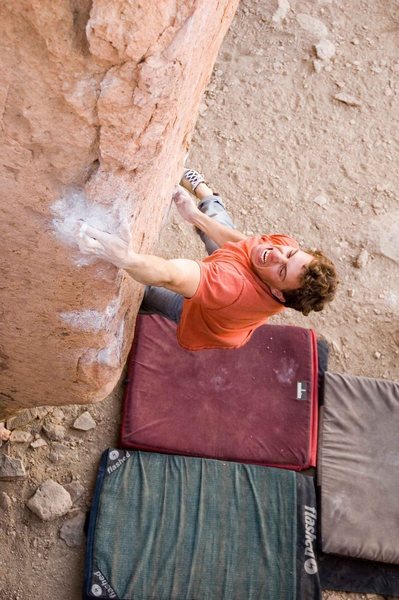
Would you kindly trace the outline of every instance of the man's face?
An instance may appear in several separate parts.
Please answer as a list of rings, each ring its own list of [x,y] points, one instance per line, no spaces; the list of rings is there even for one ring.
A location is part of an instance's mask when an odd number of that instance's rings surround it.
[[[253,268],[255,272],[271,289],[272,293],[280,299],[284,299],[281,293],[284,290],[292,290],[300,288],[300,278],[304,269],[315,257],[295,247],[264,244],[258,244],[252,249],[250,257]]]

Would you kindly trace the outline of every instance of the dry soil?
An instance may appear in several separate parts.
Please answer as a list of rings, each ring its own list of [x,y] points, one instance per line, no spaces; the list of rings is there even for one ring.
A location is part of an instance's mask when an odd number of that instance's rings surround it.
[[[399,115],[399,4],[393,0],[258,0],[243,0],[222,48],[202,105],[188,160],[190,165],[202,171],[215,190],[221,193],[239,229],[247,233],[285,232],[294,236],[306,247],[320,247],[335,260],[342,280],[337,298],[326,311],[306,318],[290,310],[273,322],[312,327],[331,344],[330,371],[398,380],[399,328],[398,316],[399,208],[398,201]],[[48,445],[34,450],[26,443],[8,443],[7,452],[24,460],[29,474],[25,480],[3,483],[0,513],[2,541],[0,549],[0,600],[55,600],[79,600],[81,592],[84,544],[69,548],[59,536],[60,527],[71,515],[48,523],[40,520],[24,505],[40,483],[49,478],[61,483],[80,482],[85,490],[75,504],[76,510],[88,510],[97,464],[102,450],[117,443],[122,389],[121,384],[107,400],[89,409],[98,425],[85,434],[71,428],[74,418],[85,410],[77,406],[45,410],[17,428],[42,436]],[[202,257],[203,250],[191,227],[182,222],[173,208],[156,252],[166,257]],[[324,592],[324,600],[359,600],[378,596]],[[61,425],[58,441],[47,438],[41,428],[45,422]]]

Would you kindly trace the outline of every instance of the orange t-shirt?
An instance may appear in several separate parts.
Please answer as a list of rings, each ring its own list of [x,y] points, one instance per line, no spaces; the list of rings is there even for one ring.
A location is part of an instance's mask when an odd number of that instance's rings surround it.
[[[228,242],[211,255],[199,261],[201,272],[200,282],[197,290],[192,298],[184,300],[182,313],[177,332],[177,337],[181,346],[190,350],[197,350],[209,348],[236,348],[245,344],[257,327],[265,323],[269,317],[284,310],[284,305],[274,298],[268,285],[255,274],[250,261],[250,254],[253,247],[260,243],[298,247],[298,243],[294,239],[284,235],[277,235],[252,237],[239,242]]]

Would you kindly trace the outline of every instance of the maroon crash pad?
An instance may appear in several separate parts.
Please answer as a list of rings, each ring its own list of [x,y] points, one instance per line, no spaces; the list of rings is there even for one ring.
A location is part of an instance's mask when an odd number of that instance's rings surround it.
[[[129,359],[128,381],[125,395],[121,437],[121,446],[128,448],[229,460],[301,470],[315,465],[317,430],[317,346],[315,332],[301,327],[265,325],[259,328],[244,347],[237,349],[214,349],[191,352],[180,347],[176,338],[176,324],[158,315],[138,315],[134,340]]]

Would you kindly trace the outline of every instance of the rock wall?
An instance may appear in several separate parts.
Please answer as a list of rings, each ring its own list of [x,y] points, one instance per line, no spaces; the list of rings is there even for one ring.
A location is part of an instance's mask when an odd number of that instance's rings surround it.
[[[90,261],[79,253],[75,238],[82,219],[111,232],[131,232],[136,250],[156,253],[156,241],[169,208],[171,192],[179,176],[196,119],[201,94],[208,81],[220,44],[235,12],[239,0],[160,0],[154,4],[135,0],[20,0],[2,2],[0,12],[2,71],[0,86],[0,110],[1,130],[0,153],[1,225],[0,416],[11,414],[22,407],[92,402],[102,399],[111,391],[120,376],[132,339],[135,317],[142,291],[126,274],[104,263]]]

